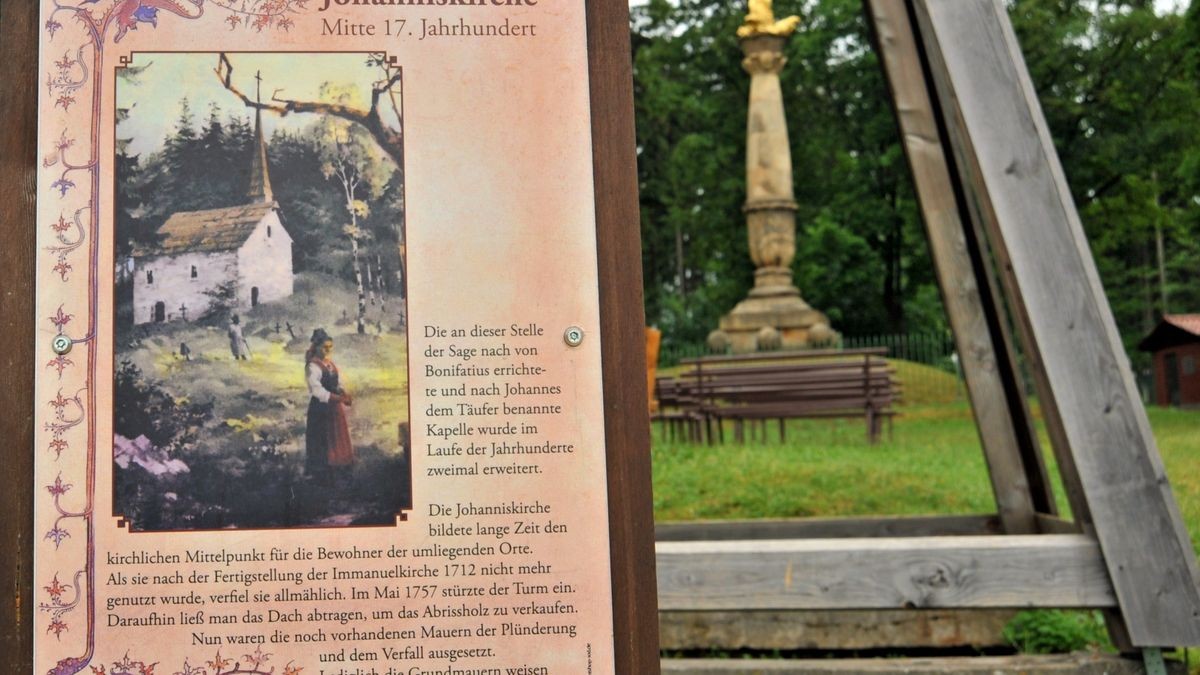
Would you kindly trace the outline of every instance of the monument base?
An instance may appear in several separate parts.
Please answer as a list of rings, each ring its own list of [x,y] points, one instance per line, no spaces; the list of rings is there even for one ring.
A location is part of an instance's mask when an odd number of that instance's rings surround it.
[[[780,284],[778,276],[767,270],[759,270],[756,286],[749,292],[748,297],[739,303],[719,321],[719,328],[708,335],[708,347],[716,352],[730,350],[734,353],[748,353],[781,349],[793,349],[828,344],[837,339],[838,334],[830,328],[828,319],[824,314],[808,305],[801,297],[798,289],[789,283]]]

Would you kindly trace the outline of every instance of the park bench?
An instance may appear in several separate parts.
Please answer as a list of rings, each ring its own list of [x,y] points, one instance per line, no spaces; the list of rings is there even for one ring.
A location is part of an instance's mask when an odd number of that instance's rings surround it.
[[[704,418],[700,411],[699,400],[694,391],[693,383],[670,376],[655,377],[654,398],[657,404],[651,414],[651,422],[662,422],[662,433],[664,440],[669,437],[672,441],[685,438],[690,442],[701,441]]]
[[[688,415],[702,423],[704,435],[710,443],[716,438],[724,443],[724,420],[732,421],[735,440],[745,441],[747,429],[753,437],[757,429],[765,441],[767,422],[777,419],[781,441],[786,437],[786,420],[806,418],[864,418],[868,439],[873,443],[879,440],[884,420],[890,422],[895,413],[894,406],[899,399],[900,388],[894,377],[894,369],[886,362],[886,348],[852,350],[815,350],[799,352],[705,357],[681,361],[688,368],[671,381],[658,381],[659,402],[677,418],[662,418],[671,423],[687,425]]]

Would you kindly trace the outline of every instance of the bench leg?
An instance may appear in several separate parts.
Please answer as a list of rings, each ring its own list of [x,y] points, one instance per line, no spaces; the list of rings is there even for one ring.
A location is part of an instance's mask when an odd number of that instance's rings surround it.
[[[880,439],[882,428],[881,420],[879,415],[877,415],[874,409],[869,409],[867,417],[869,428],[869,439],[871,444],[873,445],[878,443]]]

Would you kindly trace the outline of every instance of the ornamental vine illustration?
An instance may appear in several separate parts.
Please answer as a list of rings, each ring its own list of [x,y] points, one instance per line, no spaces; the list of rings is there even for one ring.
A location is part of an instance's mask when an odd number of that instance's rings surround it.
[[[100,174],[101,91],[106,77],[106,47],[130,40],[130,35],[156,29],[161,21],[196,20],[210,12],[230,30],[240,29],[255,33],[290,30],[296,14],[305,10],[306,0],[49,0],[43,11],[43,29],[49,43],[44,74],[43,133],[52,138],[51,151],[42,158],[42,196],[59,214],[44,225],[52,234],[52,243],[45,248],[52,261],[48,267],[63,284],[82,283],[73,273],[86,268],[87,283],[82,292],[63,293],[72,304],[85,299],[86,307],[60,305],[50,324],[83,354],[58,352],[44,362],[61,383],[73,376],[82,379],[82,386],[71,396],[60,390],[45,404],[53,409],[53,419],[44,430],[49,436],[48,446],[56,462],[72,451],[77,429],[83,432],[87,465],[82,477],[66,477],[61,469],[45,490],[55,516],[42,538],[49,550],[39,554],[70,570],[71,583],[63,583],[61,571],[38,583],[47,597],[38,607],[47,620],[45,633],[59,639],[71,630],[73,614],[82,610],[87,641],[81,654],[60,658],[51,675],[72,675],[89,666],[95,653],[94,560],[94,513],[96,454],[96,397],[98,282],[101,197]],[[183,664],[180,675],[221,675],[274,672],[263,668],[270,656],[257,652],[240,660],[241,665],[225,663],[219,654],[205,669]],[[91,672],[109,675],[153,675],[155,665],[131,660],[127,654],[122,660],[91,667]],[[85,556],[73,563],[54,555],[82,528]],[[74,335],[75,316],[87,319]],[[291,675],[301,670],[289,664],[284,672]],[[83,373],[72,373],[79,363],[85,366]]]

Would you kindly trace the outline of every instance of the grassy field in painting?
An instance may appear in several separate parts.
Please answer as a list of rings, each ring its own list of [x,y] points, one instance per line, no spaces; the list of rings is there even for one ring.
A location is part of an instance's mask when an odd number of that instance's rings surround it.
[[[117,334],[117,430],[130,440],[145,435],[132,460],[116,467],[118,510],[146,529],[358,524],[379,524],[393,517],[396,502],[408,500],[407,463],[399,444],[398,424],[408,420],[407,348],[397,300],[389,310],[379,303],[369,306],[366,334],[358,334],[354,316],[357,298],[350,283],[310,273],[297,277],[295,293],[287,299],[239,312],[251,356],[247,361],[232,358],[224,317],[194,322],[177,321],[122,329]],[[333,361],[338,365],[343,386],[355,397],[349,413],[350,436],[358,459],[353,469],[319,482],[303,475],[307,405],[304,355],[314,328],[324,328],[334,339]],[[156,414],[143,420],[137,415],[137,406],[157,406]],[[162,420],[181,420],[167,431],[157,428]],[[190,360],[180,353],[183,343],[190,349]]]

